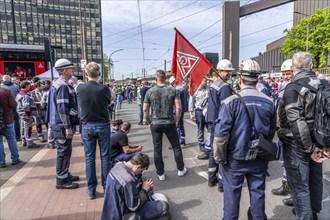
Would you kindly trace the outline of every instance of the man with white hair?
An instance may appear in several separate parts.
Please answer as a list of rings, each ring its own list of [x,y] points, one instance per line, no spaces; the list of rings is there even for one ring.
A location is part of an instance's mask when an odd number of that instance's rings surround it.
[[[326,158],[320,146],[313,138],[313,130],[315,115],[315,106],[316,92],[311,90],[318,89],[320,81],[312,70],[312,55],[305,52],[299,52],[293,55],[292,60],[293,71],[294,75],[293,82],[287,85],[283,96],[285,117],[281,117],[281,126],[278,132],[279,139],[284,140],[284,165],[287,173],[288,181],[294,205],[293,213],[296,215],[296,219],[317,219],[317,214],[322,210],[322,163]]]
[[[56,189],[74,189],[79,187],[79,184],[74,182],[79,180],[79,176],[74,176],[70,174],[69,169],[71,157],[73,133],[72,129],[74,126],[79,124],[77,98],[74,89],[68,82],[71,78],[74,72],[74,67],[72,62],[66,59],[58,59],[55,64],[55,68],[59,74],[59,78],[53,83],[49,93],[48,105],[47,106],[46,121],[50,124],[52,135],[55,140],[57,149],[56,170]]]

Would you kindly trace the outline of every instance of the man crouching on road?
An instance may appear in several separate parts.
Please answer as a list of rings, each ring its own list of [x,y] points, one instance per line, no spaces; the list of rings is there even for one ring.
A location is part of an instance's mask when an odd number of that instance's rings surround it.
[[[155,194],[162,195],[158,193],[153,194],[153,188],[154,184],[153,179],[141,180],[142,172],[148,169],[150,163],[147,155],[140,153],[127,162],[117,162],[108,175],[106,184],[104,205],[101,219],[104,220],[133,219],[153,219],[167,214],[168,208],[168,202],[165,196],[158,196],[160,199],[155,198]]]

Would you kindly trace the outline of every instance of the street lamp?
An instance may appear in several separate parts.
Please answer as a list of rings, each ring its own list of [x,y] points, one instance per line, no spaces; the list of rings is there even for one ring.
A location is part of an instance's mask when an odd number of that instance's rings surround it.
[[[308,47],[309,35],[309,22],[307,19],[307,31],[306,36],[307,34],[306,39],[306,52],[308,52],[309,46]],[[309,15],[307,15],[307,14],[296,11],[294,11],[294,13],[302,15],[307,17],[308,19]]]
[[[109,55],[109,79],[111,75],[111,66],[113,66],[112,62],[111,61],[111,57],[114,53],[125,50],[123,49],[119,49],[114,51]],[[103,80],[104,82],[104,79]]]

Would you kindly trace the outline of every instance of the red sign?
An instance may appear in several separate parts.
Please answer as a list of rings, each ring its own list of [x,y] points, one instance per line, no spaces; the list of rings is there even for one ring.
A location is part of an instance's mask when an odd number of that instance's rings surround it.
[[[0,76],[7,75],[13,76],[17,76],[20,80],[29,79],[30,79],[34,76],[38,75],[45,72],[46,70],[46,63],[47,62],[38,60],[40,61],[12,60],[0,60]]]

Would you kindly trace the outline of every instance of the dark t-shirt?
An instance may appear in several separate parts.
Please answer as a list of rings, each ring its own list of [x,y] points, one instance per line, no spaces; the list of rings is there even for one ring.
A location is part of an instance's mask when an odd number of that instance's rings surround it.
[[[144,103],[149,103],[147,104],[151,105],[153,114],[152,115],[152,123],[156,125],[157,124],[174,124],[175,120],[173,114],[173,107],[175,104],[175,100],[180,100],[180,98],[177,92],[174,87],[165,85],[161,86],[157,85],[157,86],[150,88],[147,92],[145,98]]]
[[[77,95],[80,115],[82,122],[109,122],[108,104],[110,104],[110,100],[111,94],[109,88],[106,86],[98,83],[94,81],[89,81],[88,83],[79,85],[77,88]]]
[[[110,157],[113,158],[117,156],[122,153],[123,153],[123,151],[122,147],[128,145],[128,138],[126,134],[121,130],[118,131],[118,132],[111,137],[111,144]]]

